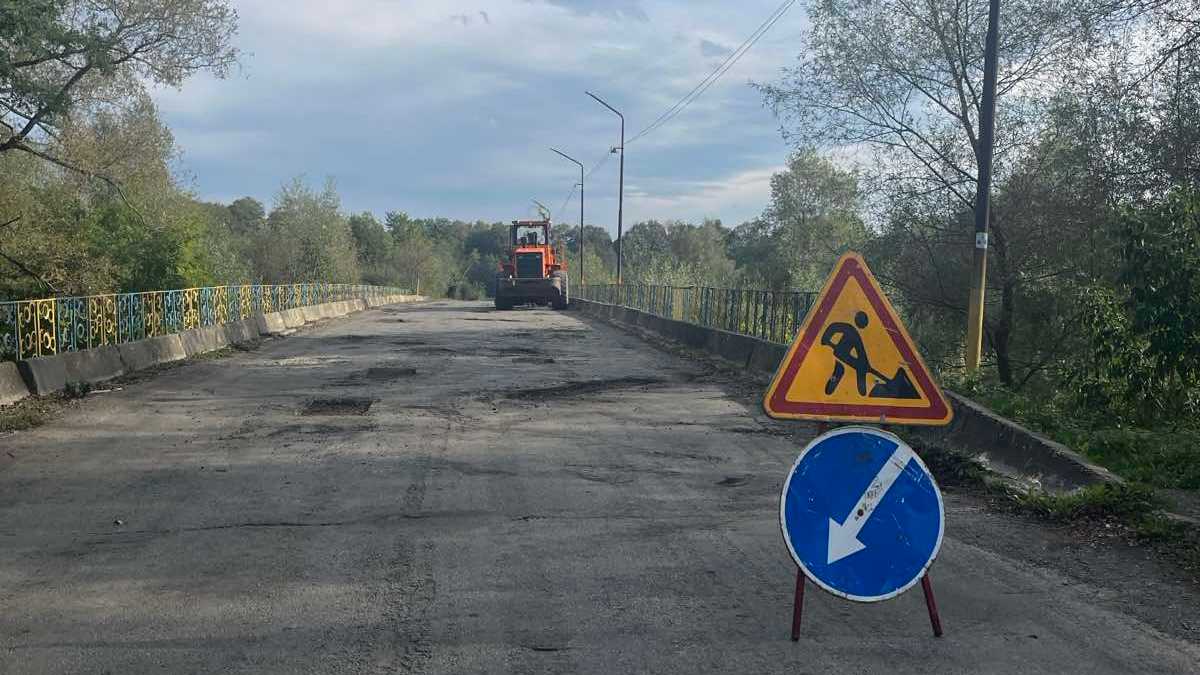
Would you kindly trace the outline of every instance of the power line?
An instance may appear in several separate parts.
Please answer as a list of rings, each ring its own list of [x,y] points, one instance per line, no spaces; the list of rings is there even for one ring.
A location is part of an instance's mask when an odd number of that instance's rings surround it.
[[[589,178],[597,171],[601,168],[608,162],[612,155],[612,153],[610,152],[604,155],[586,174],[585,178]]]
[[[554,217],[555,221],[559,220],[566,208],[572,200],[578,188],[578,183],[572,187],[572,188],[560,207],[556,212]]]
[[[628,145],[660,127],[675,117],[706,91],[741,59],[774,24],[794,5],[797,0],[785,0],[750,36],[707,76],[690,91],[664,112],[649,125],[625,142]]]

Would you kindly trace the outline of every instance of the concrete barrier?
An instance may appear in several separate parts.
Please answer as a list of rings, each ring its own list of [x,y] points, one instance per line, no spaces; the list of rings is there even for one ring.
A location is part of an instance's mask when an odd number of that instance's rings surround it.
[[[254,317],[258,331],[261,336],[279,336],[288,334],[291,332],[285,324],[281,313],[275,312],[264,314],[258,314]]]
[[[324,303],[316,305],[304,307],[299,309],[306,323],[313,323],[319,321],[326,320],[335,316],[333,308],[333,303]]]
[[[245,320],[236,321],[222,326],[229,344],[241,344],[260,338],[257,323],[254,319],[243,319]]]
[[[946,446],[974,457],[1000,473],[1016,477],[1025,482],[1036,482],[1046,489],[1061,491],[1104,482],[1121,482],[1120,478],[1065,446],[1029,430],[960,395],[946,391],[955,412],[952,424],[943,428],[915,427],[906,429],[905,435]],[[614,323],[636,326],[664,337],[718,355],[748,370],[773,375],[786,355],[787,347],[755,338],[654,316],[631,308],[618,307],[576,299],[571,303],[584,314]]]
[[[121,358],[125,365],[127,371],[136,371],[167,363],[185,359],[187,354],[179,334],[172,334],[124,344],[119,346]]]
[[[125,375],[126,367],[121,357],[119,347],[112,345],[108,345],[82,351],[65,353],[57,357],[63,360],[66,372],[66,382],[85,382],[91,384],[96,384]]]
[[[285,327],[289,329],[297,329],[305,325],[305,320],[302,312],[297,309],[290,309],[279,312],[283,320]]]
[[[26,398],[30,395],[30,391],[21,375],[16,363],[12,362],[0,362],[0,405],[8,405]]]
[[[67,383],[65,361],[59,356],[46,356],[16,362],[18,369],[30,393],[40,396],[47,395],[64,389]]]
[[[190,357],[228,347],[230,343],[223,326],[207,326],[183,331],[179,335],[185,354]]]
[[[1015,473],[1037,480],[1043,488],[1054,490],[1070,490],[1086,485],[1104,482],[1121,482],[1120,478],[1106,469],[1092,463],[1066,446],[1047,438],[997,414],[976,402],[950,391],[945,391],[954,408],[954,419],[948,427],[922,430],[917,433],[930,440],[944,442],[957,448],[971,451],[979,461],[1001,473]]]
[[[8,404],[32,395],[47,395],[63,390],[69,382],[99,383],[128,373],[268,336],[290,335],[297,328],[314,321],[343,316],[366,309],[368,303],[360,298],[265,314],[221,325],[191,329],[178,334],[162,336],[116,346],[108,346],[14,362],[0,362],[0,404]],[[425,296],[394,295],[381,298],[371,306],[426,300]]]

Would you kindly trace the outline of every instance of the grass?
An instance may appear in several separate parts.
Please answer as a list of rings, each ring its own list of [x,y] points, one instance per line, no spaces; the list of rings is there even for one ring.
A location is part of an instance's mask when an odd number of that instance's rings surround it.
[[[1135,429],[1105,429],[1089,432],[1078,432],[1066,435],[1065,442],[1095,461],[1127,479],[1148,484],[1155,487],[1200,490],[1200,431],[1151,431]]]
[[[991,383],[975,381],[961,381],[950,384],[958,391],[980,402],[995,412],[1068,446],[1127,480],[1158,488],[1200,490],[1200,429],[1150,429],[1108,426],[1104,419],[1088,417],[1088,411],[1073,410],[1051,394],[1040,396],[1008,391]]]
[[[1025,513],[1044,520],[1061,523],[1070,523],[1079,521],[1116,518],[1121,520],[1138,519],[1157,512],[1163,505],[1155,496],[1152,488],[1137,484],[1102,483],[1088,486],[1068,493],[1058,494],[1043,492],[1031,492],[1014,496],[1016,506]]]
[[[993,506],[1033,520],[1082,529],[1103,527],[1106,531],[1118,533],[1131,541],[1148,546],[1177,562],[1186,569],[1200,572],[1200,528],[1166,516],[1162,510],[1165,505],[1152,486],[1137,482],[1095,484],[1065,494],[1024,489],[1001,478],[968,456],[936,446],[918,445],[917,450],[942,487],[973,489],[985,495]]]

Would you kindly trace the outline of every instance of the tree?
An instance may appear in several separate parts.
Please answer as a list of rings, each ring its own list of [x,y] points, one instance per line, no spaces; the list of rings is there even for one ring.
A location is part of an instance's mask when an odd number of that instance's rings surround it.
[[[266,211],[262,203],[249,196],[237,199],[226,207],[229,226],[232,231],[240,236],[246,236],[258,233],[265,224]]]
[[[914,4],[903,0],[823,0],[809,6],[810,29],[799,64],[786,70],[780,83],[759,86],[766,101],[786,122],[785,136],[803,147],[830,145],[864,146],[876,150],[890,162],[885,178],[913,191],[944,191],[971,209],[979,155],[977,132],[981,99],[984,34],[987,26],[987,3],[942,0]],[[997,85],[996,165],[998,178],[1014,153],[1034,142],[1039,134],[1039,112],[1057,79],[1092,37],[1097,23],[1110,17],[1118,6],[1104,0],[1006,0]]]
[[[306,185],[302,179],[298,178],[281,188],[267,222],[267,227],[256,248],[256,268],[268,283],[290,283],[316,281],[343,283],[358,283],[360,276],[353,236],[346,218],[340,213],[340,199],[332,181],[328,181],[319,194]]]
[[[0,5],[0,154],[16,151],[32,154],[83,174],[113,180],[103,173],[103,167],[80,163],[54,152],[51,142],[68,125],[102,109],[121,110],[143,103],[147,84],[178,86],[190,75],[206,70],[222,77],[236,61],[238,52],[231,44],[236,28],[236,14],[225,0],[11,0]]]
[[[825,0],[810,7],[812,26],[800,64],[786,71],[781,83],[761,87],[767,101],[786,120],[788,137],[804,145],[841,145],[872,149],[876,160],[869,177],[885,220],[887,235],[876,249],[884,272],[904,291],[909,303],[925,303],[938,312],[965,313],[967,296],[964,270],[971,250],[971,218],[980,151],[977,135],[987,3],[940,0],[915,4],[899,0]],[[985,334],[1005,384],[1016,383],[1012,353],[1018,336],[1036,337],[1017,328],[1020,317],[1038,313],[1038,305],[1021,306],[1033,298],[1031,280],[1058,278],[1074,269],[1074,262],[1055,258],[1053,264],[1036,249],[1053,229],[1030,208],[1034,191],[1044,186],[1046,159],[1059,159],[1050,110],[1055,95],[1077,57],[1098,42],[1102,27],[1120,18],[1121,5],[1104,0],[1012,0],[1005,3],[998,78],[995,174],[998,195],[991,217],[992,249],[990,253]],[[1047,204],[1058,196],[1039,192],[1036,197]],[[1060,240],[1073,240],[1078,232],[1059,233]]]
[[[859,214],[861,197],[856,173],[840,168],[814,150],[807,149],[791,154],[786,170],[773,175],[771,181],[771,199],[760,218],[737,227],[729,236],[729,250],[746,285],[779,289],[817,290],[839,256],[847,250],[861,247],[869,235]]]
[[[391,238],[380,222],[369,211],[349,216],[348,221],[355,244],[359,263],[365,266],[377,265],[388,257],[392,243]]]
[[[1124,263],[1121,278],[1129,290],[1129,302],[1132,331],[1145,340],[1147,360],[1154,374],[1162,410],[1177,415],[1194,416],[1200,406],[1200,362],[1196,358],[1200,351],[1200,193],[1192,190],[1177,190],[1158,203],[1126,215],[1122,222],[1123,254]]]

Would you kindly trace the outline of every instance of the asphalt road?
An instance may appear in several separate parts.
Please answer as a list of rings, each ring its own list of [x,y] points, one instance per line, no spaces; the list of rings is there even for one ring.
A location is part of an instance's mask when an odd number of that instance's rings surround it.
[[[919,590],[883,604],[857,605],[811,590],[800,643],[788,641],[794,567],[782,546],[777,523],[778,490],[802,440],[765,421],[728,378],[703,364],[649,348],[637,338],[570,313],[530,310],[498,313],[483,304],[439,302],[370,311],[223,358],[187,364],[82,400],[46,427],[0,438],[0,673],[473,673],[478,672],[699,673],[1067,673],[1198,672],[1198,641],[1171,627],[1196,613],[1170,584],[1122,587],[1036,562],[1062,547],[1035,527],[1009,522],[966,497],[948,496],[946,539],[933,573],[947,636],[932,638]]]

